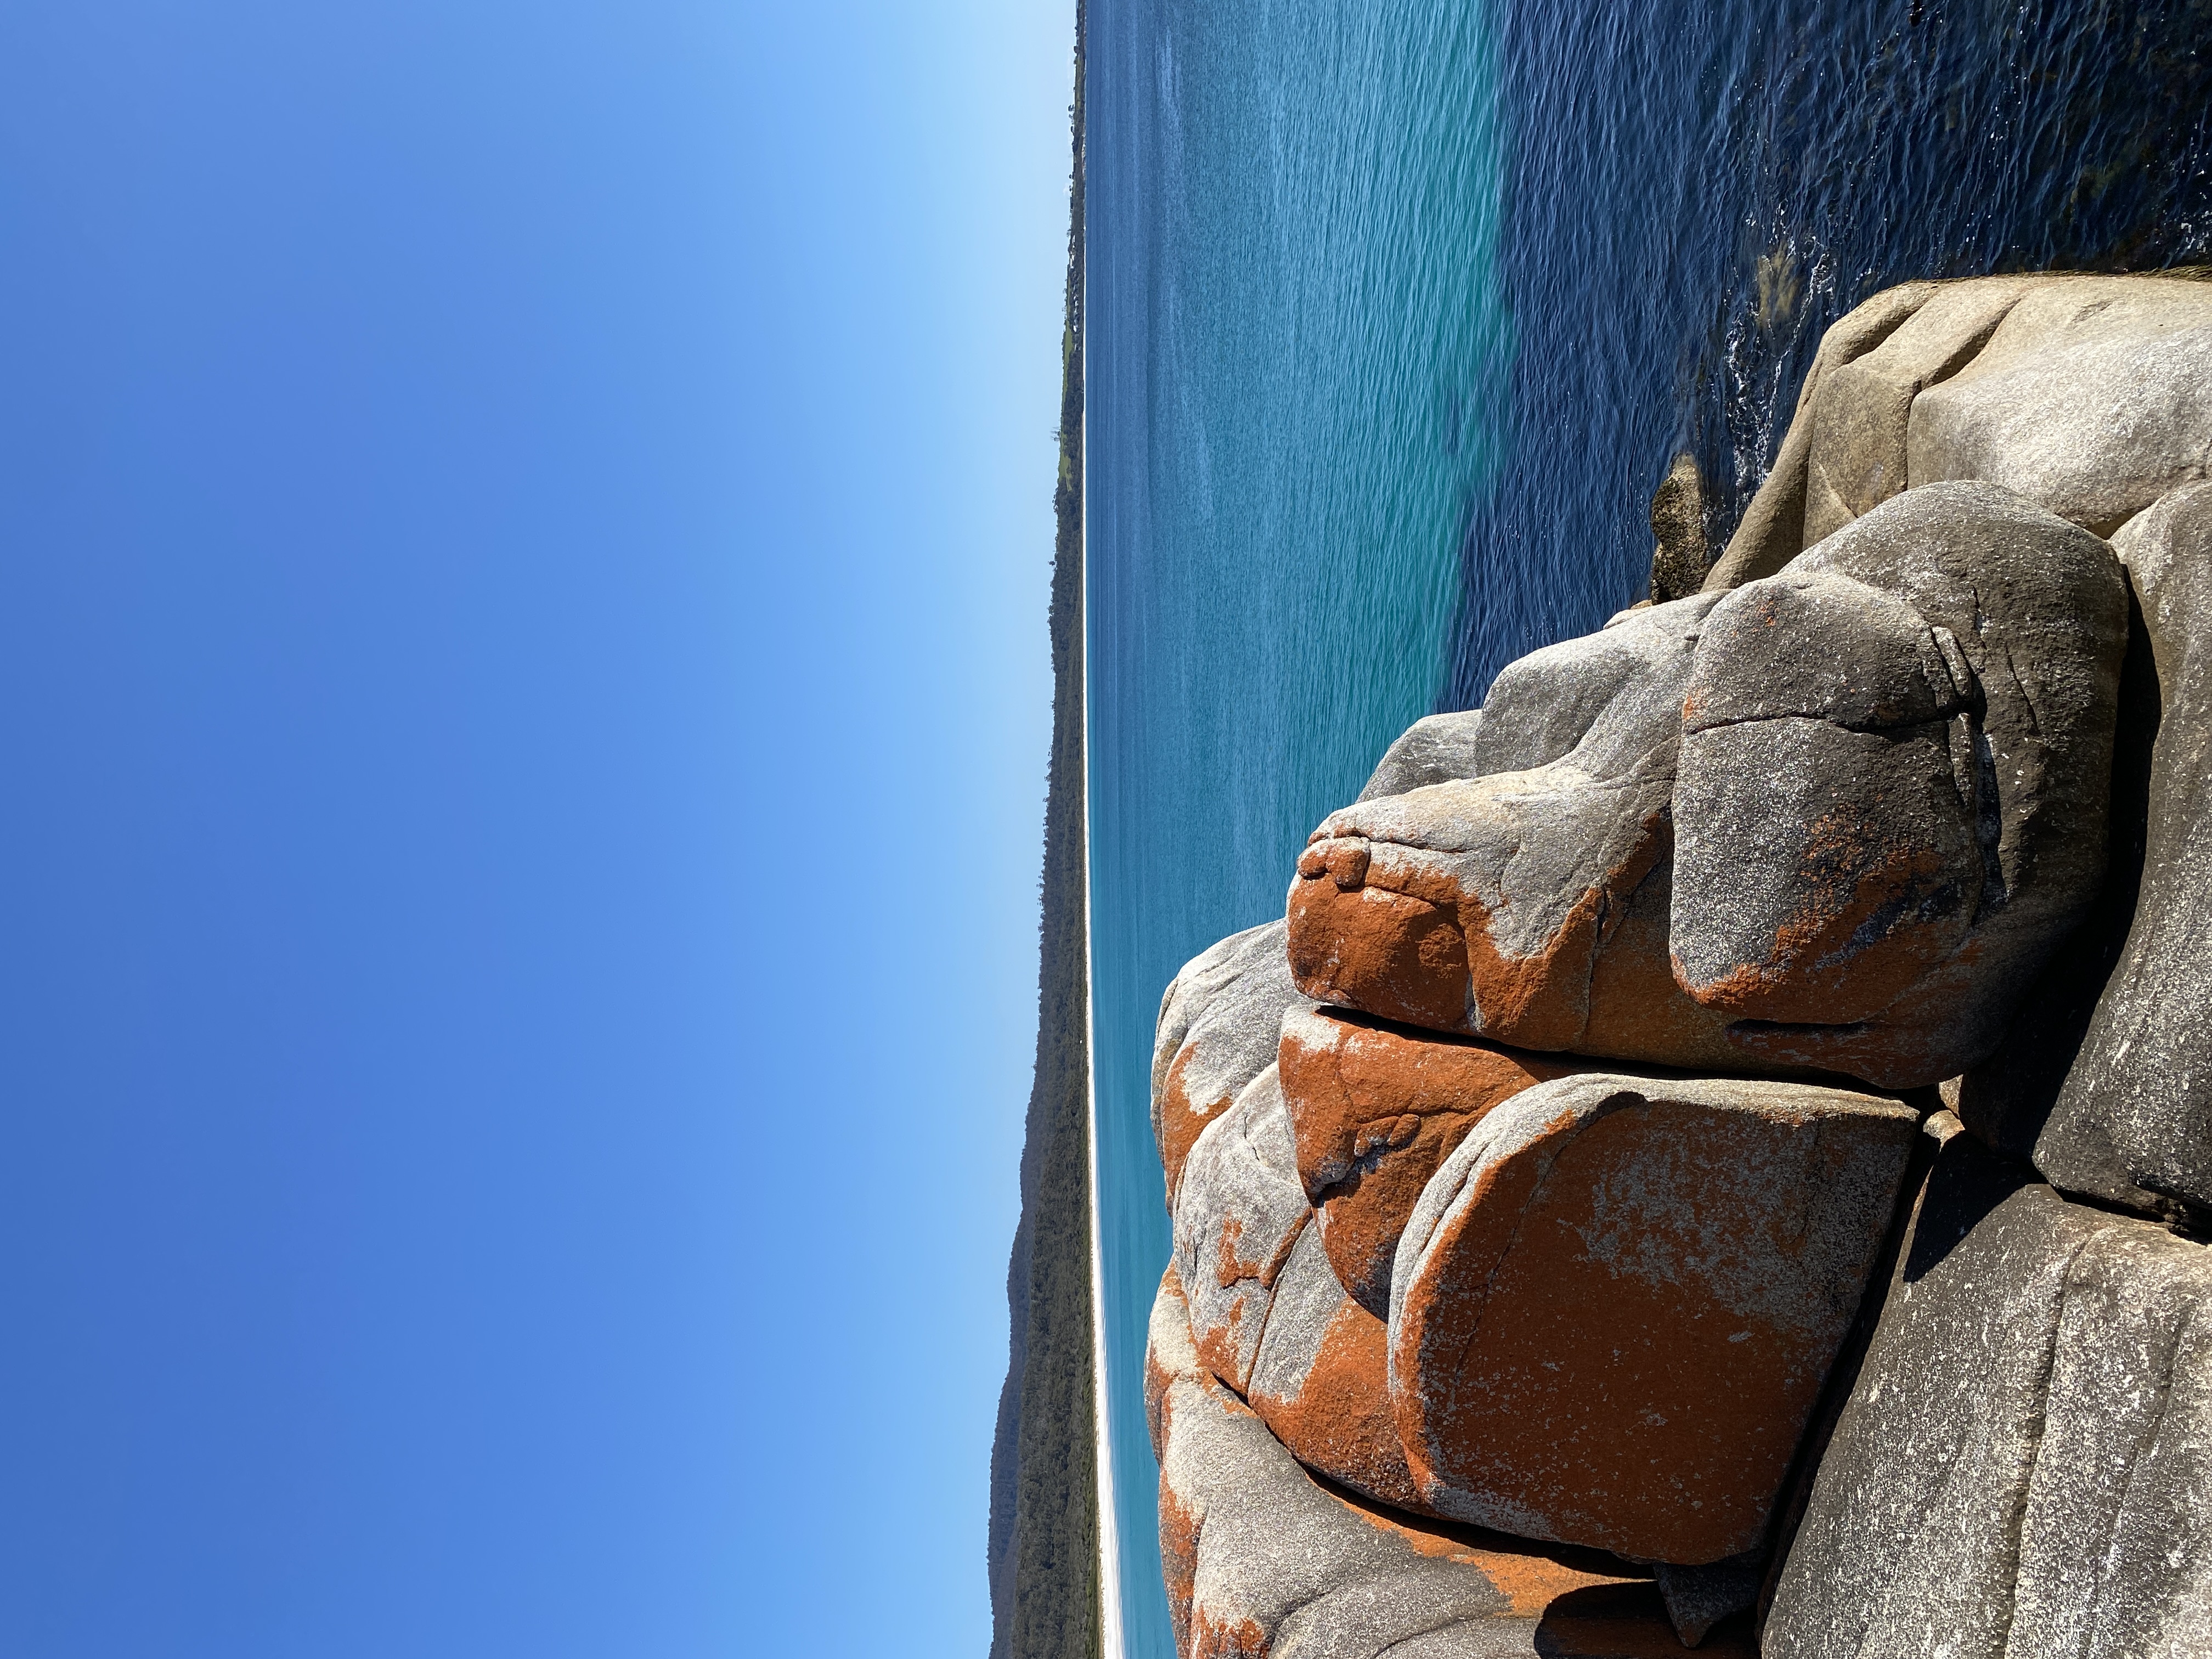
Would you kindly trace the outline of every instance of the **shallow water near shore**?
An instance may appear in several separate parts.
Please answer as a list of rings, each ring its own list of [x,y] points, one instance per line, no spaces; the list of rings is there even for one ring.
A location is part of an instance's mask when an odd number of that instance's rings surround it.
[[[1088,52],[1088,587],[1093,1002],[1109,1401],[1127,1652],[1172,1655],[1157,1550],[1156,1484],[1139,1397],[1145,1322],[1169,1243],[1147,1106],[1152,1025],[1167,980],[1214,939],[1279,915],[1297,848],[1323,814],[1352,797],[1389,738],[1431,708],[1473,706],[1498,665],[1540,645],[1594,628],[1643,590],[1650,494],[1679,449],[1698,455],[1711,493],[1711,532],[1723,538],[1771,453],[1820,330],[1866,295],[1906,277],[2050,267],[2153,269],[2212,258],[2212,82],[2195,49],[2212,34],[2212,2],[2148,6],[1700,4],[1582,9],[1383,0],[1355,8],[1311,0],[1091,0]]]

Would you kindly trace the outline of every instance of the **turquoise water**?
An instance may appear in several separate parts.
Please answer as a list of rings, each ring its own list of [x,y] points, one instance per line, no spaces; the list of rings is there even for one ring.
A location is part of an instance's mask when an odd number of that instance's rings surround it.
[[[1092,337],[1089,385],[1091,490],[1089,500],[1095,1000],[1111,1410],[1130,1653],[1170,1655],[1158,1585],[1153,1469],[1133,1378],[1169,1237],[1146,1112],[1151,1030],[1165,981],[1212,939],[1280,915],[1296,851],[1321,815],[1353,795],[1387,741],[1432,706],[1449,667],[1466,506],[1493,484],[1499,460],[1485,410],[1502,388],[1512,340],[1495,278],[1498,196],[1492,53],[1474,20],[1409,1],[1353,7],[1212,5],[1093,17],[1091,130],[1141,135],[1142,155],[1090,174],[1091,311],[1135,322]]]
[[[1162,990],[1180,964],[1222,935],[1280,915],[1296,851],[1319,817],[1352,798],[1389,738],[1432,708],[1472,706],[1504,660],[1599,623],[1644,586],[1649,495],[1678,448],[1696,453],[1712,487],[1712,534],[1723,538],[1767,461],[1820,329],[1866,295],[1906,277],[2051,266],[2150,268],[2212,257],[2212,0],[2066,6],[1924,0],[1708,0],[1575,7],[1423,0],[1091,0],[1088,85],[1088,539],[1094,1001],[1109,1396],[1128,1653],[1171,1655],[1157,1555],[1156,1489],[1139,1391],[1145,1324],[1169,1239],[1147,1105],[1151,1034]]]

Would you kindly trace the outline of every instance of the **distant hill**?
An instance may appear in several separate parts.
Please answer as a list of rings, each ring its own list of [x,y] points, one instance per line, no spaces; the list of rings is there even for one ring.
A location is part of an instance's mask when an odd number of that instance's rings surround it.
[[[1084,8],[1079,0],[1072,131],[1073,150],[1054,562],[1048,620],[1055,685],[1042,879],[1037,1055],[1020,1174],[1022,1208],[1009,1266],[1010,1364],[999,1408],[992,1459],[988,1566],[994,1614],[993,1659],[1093,1659],[1100,1647],[1088,1105],[1089,1090],[1083,573],[1084,269]]]

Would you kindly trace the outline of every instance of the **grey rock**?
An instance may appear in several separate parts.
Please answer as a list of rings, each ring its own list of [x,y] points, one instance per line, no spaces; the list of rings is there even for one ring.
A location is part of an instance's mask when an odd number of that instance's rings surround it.
[[[1874,349],[1832,370],[1812,405],[1802,541],[1808,547],[1909,487],[1908,426],[1915,400],[1924,389],[1958,373],[1985,343],[2036,279],[2013,276],[1942,284]]]
[[[1255,1415],[1200,1361],[1189,1334],[1179,1279],[1170,1267],[1153,1308],[1146,1368],[1146,1417],[1161,1470],[1159,1511],[1163,1571],[1179,1652],[1188,1659],[1266,1654],[1272,1659],[1474,1659],[1542,1655],[1556,1659],[1601,1659],[1663,1652],[1673,1640],[1656,1589],[1635,1568],[1590,1553],[1565,1551],[1396,1514],[1327,1486],[1302,1468]],[[1751,1645],[1719,1640],[1707,1651],[1751,1659]]]
[[[1601,631],[1543,647],[1507,665],[1492,683],[1471,753],[1472,777],[1538,769],[1587,747],[1604,757],[1597,769],[1609,773],[1644,758],[1652,742],[1668,737],[1688,658],[1715,599],[1694,596],[1669,605],[1635,608],[1619,613]]]
[[[1796,554],[1902,490],[1950,480],[1995,483],[2101,536],[2174,487],[2205,477],[2212,453],[2212,402],[2203,391],[2212,374],[2212,285],[2167,276],[2041,274],[1905,285],[1875,296],[1833,325],[1824,337],[1773,465],[1704,587],[1712,592],[1775,574]]]
[[[1938,284],[1923,282],[1906,284],[1875,295],[1832,325],[1823,336],[1799,394],[1793,416],[1772,465],[1723,552],[1707,575],[1702,592],[1723,593],[1748,580],[1774,574],[1808,544],[1805,532],[1808,477],[1816,410],[1822,388],[1836,370],[1878,347],[1937,291]]]
[[[2212,1631],[2212,1254],[2154,1224],[2069,1201],[2021,1166],[1991,1153],[1943,1113],[1930,1124],[1945,1139],[1922,1193],[1876,1328],[1788,1547],[1764,1633],[1764,1653],[1778,1659],[1869,1655],[1994,1659],[1999,1656],[2203,1654]]]
[[[1662,1564],[1656,1568],[1656,1579],[1670,1620],[1684,1647],[1697,1649],[1714,1626],[1728,1617],[1754,1607],[1759,1599],[1765,1567],[1764,1553],[1755,1551],[1707,1565],[1688,1567]]]
[[[1312,1216],[1297,1171],[1294,1142],[1274,1068],[1271,1064],[1242,1092],[1230,1111],[1208,1124],[1191,1152],[1173,1206],[1174,1262],[1188,1294],[1190,1323],[1199,1353],[1212,1372],[1241,1393],[1247,1389],[1279,1279]]]
[[[1912,400],[1909,438],[1911,484],[1971,477],[1998,483],[2100,535],[2108,536],[2127,519],[2181,484],[2204,478],[2212,456],[2212,283],[2139,276],[2044,278],[2020,297],[1982,349],[1953,377]]]
[[[1734,1040],[1776,1062],[1838,1070],[1890,1089],[1932,1085],[1988,1056],[2052,950],[2094,905],[2102,884],[2112,741],[2129,610],[2124,577],[2110,548],[2081,529],[1992,485],[1945,483],[1891,497],[1770,576],[1732,592],[1708,616],[1685,697],[1679,775],[1672,801],[1675,842],[1669,939],[1675,979],[1702,1005],[1735,1018]]]
[[[1293,985],[1285,951],[1286,923],[1278,921],[1226,938],[1187,963],[1164,992],[1156,1028],[1151,1092],[1152,1120],[1171,1208],[1184,1162],[1203,1128],[1226,1110],[1255,1077],[1274,1061],[1280,1019],[1287,1007],[1312,1006]]]
[[[1541,650],[1506,667],[1491,688],[1473,749],[1480,775],[1356,804],[1325,819],[1301,858],[1288,902],[1292,975],[1306,995],[1433,1030],[1463,1032],[1528,1048],[1726,1067],[1746,1063],[1724,1035],[1729,1017],[1701,1010],[1672,983],[1665,943],[1669,817],[1683,693],[1701,625],[1717,594],[1635,611],[1600,633]]]
[[[1995,1055],[1945,1087],[1965,1125],[1992,1148],[2028,1161],[2059,1188],[2158,1217],[2206,1216],[2212,1201],[2212,1020],[2200,965],[2212,945],[2212,918],[2205,896],[2212,860],[2212,787],[2205,753],[2212,708],[2212,653],[2197,640],[2212,593],[2212,485],[2197,484],[2176,492],[2134,520],[2115,538],[2139,597],[2124,677],[2114,773],[2112,869],[2091,917],[2045,969]]]
[[[1474,746],[1483,712],[1479,710],[1433,714],[1417,721],[1390,745],[1358,798],[1361,801],[1404,793],[1414,788],[1478,775]]]
[[[1406,1224],[1392,1272],[1389,1387],[1413,1475],[1433,1511],[1482,1526],[1686,1565],[1706,1565],[1759,1548],[1797,1445],[1882,1244],[1914,1142],[1917,1113],[1894,1101],[1846,1091],[1760,1079],[1640,1079],[1595,1074],[1540,1082],[1489,1111],[1436,1170]]]
[[[2149,771],[2142,873],[2130,931],[2034,1149],[2038,1168],[2059,1186],[2143,1210],[2177,1204],[2212,1212],[2212,484],[2197,484],[2167,497],[2127,526],[2118,540],[2138,593],[2163,702]]]

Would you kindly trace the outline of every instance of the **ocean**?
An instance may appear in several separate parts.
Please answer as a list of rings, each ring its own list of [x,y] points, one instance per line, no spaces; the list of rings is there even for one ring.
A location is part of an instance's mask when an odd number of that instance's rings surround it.
[[[1535,647],[1595,628],[1645,588],[1650,495],[1677,453],[1699,459],[1712,538],[1723,541],[1771,458],[1820,331],[1862,298],[1904,279],[2039,268],[2156,269],[2212,260],[2212,0],[2127,4],[1761,3],[1537,5],[1533,0],[1090,0],[1087,59],[1087,562],[1093,1021],[1109,1419],[1126,1652],[1147,1659],[1174,1653],[1158,1569],[1156,1488],[1139,1389],[1146,1319],[1170,1246],[1148,1103],[1151,1034],[1162,992],[1179,965],[1219,937],[1280,915],[1297,850],[1324,813],[1352,799],[1389,739],[1424,713],[1477,705],[1498,667]]]

